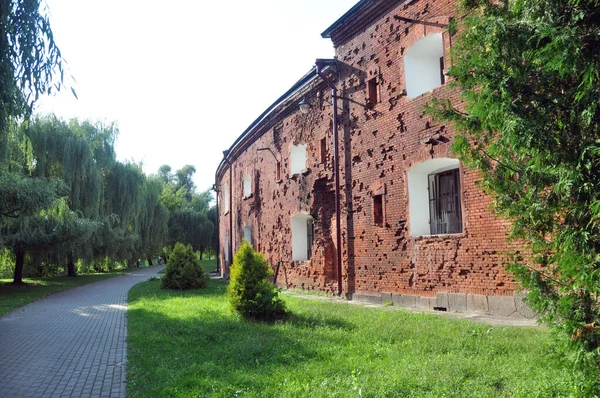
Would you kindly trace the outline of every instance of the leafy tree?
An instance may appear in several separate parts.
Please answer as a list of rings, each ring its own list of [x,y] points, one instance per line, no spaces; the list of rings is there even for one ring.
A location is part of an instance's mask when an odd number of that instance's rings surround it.
[[[190,205],[191,208],[198,212],[205,213],[205,214],[209,211],[210,203],[212,199],[212,195],[210,190],[207,190],[200,193],[193,193],[191,198]]]
[[[164,288],[181,290],[194,289],[206,287],[207,279],[191,246],[187,246],[180,243],[176,243],[172,252],[168,260],[165,273],[161,279],[161,286]]]
[[[510,268],[529,293],[528,301],[547,322],[566,332],[581,355],[595,363],[600,356],[598,345],[600,336],[600,98],[600,8],[596,0],[510,0],[502,1],[463,1],[465,18],[457,26],[459,34],[452,52],[453,65],[449,72],[464,102],[461,106],[443,100],[433,104],[434,112],[443,119],[453,122],[459,134],[453,147],[464,162],[480,171],[482,185],[494,199],[495,210],[512,221],[511,236],[528,247],[523,259],[517,254]]]
[[[195,167],[191,165],[186,165],[175,172],[176,186],[177,190],[185,187],[186,194],[186,198],[190,201],[195,190],[195,185],[192,179],[193,175],[196,171]]]
[[[239,250],[234,257],[234,262],[230,271],[230,283],[228,289],[230,308],[246,318],[261,320],[273,320],[283,318],[286,313],[285,304],[282,299],[278,297],[278,290],[269,280],[272,272],[262,254],[255,252],[247,242],[243,242]]]
[[[158,175],[162,180],[165,185],[172,183],[174,179],[174,177],[171,172],[172,170],[171,166],[167,165],[161,165],[158,171]]]
[[[208,212],[207,215],[208,220],[213,224],[213,231],[212,236],[210,242],[209,249],[213,254],[217,252],[219,248],[218,245],[218,235],[216,230],[217,222],[217,216],[218,218],[216,206],[211,206],[211,207]]]
[[[177,189],[173,183],[165,185],[160,197],[161,203],[167,208],[170,213],[173,213],[184,208],[186,205],[186,192],[184,187]]]
[[[208,217],[212,196],[209,190],[200,193],[196,192],[192,177],[196,170],[193,166],[187,165],[176,172],[175,181],[167,183],[164,187],[159,200],[168,210],[170,214],[168,222],[168,241],[170,245],[180,242],[191,245],[194,250],[200,251],[201,258],[205,250],[210,249],[214,233],[214,223]],[[171,181],[169,177],[171,168],[167,165],[162,165],[157,176],[163,181]]]

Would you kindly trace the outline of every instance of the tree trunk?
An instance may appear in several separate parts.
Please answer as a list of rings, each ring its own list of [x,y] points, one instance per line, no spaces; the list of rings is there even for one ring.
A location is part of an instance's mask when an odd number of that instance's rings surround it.
[[[23,273],[24,263],[25,251],[21,248],[17,248],[15,252],[16,261],[15,262],[15,269],[14,273],[13,284],[19,284],[19,285],[23,284]]]
[[[43,277],[43,270],[41,261],[37,261],[36,265],[35,263],[36,276],[39,277]]]
[[[199,255],[200,255],[199,259],[202,260],[203,258],[203,251],[202,247],[199,251]]]
[[[153,266],[152,258],[150,256],[146,259],[148,260],[148,264],[149,266]]]
[[[70,277],[75,277],[76,275],[74,259],[72,254],[70,254],[68,258],[67,269],[67,276]]]

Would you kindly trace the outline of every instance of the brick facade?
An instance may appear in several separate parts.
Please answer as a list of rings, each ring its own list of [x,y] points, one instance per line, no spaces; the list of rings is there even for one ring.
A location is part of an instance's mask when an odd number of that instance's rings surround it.
[[[405,295],[427,298],[447,293],[468,295],[513,296],[516,286],[505,270],[507,223],[489,212],[490,199],[477,187],[477,173],[459,166],[463,228],[461,234],[413,236],[411,229],[408,170],[431,159],[455,158],[450,149],[454,133],[450,127],[436,122],[424,114],[423,107],[433,96],[458,101],[458,96],[445,84],[414,98],[407,98],[403,56],[412,45],[424,36],[441,33],[444,45],[444,65],[449,66],[452,38],[444,27],[454,15],[454,0],[397,1],[394,8],[387,2],[363,0],[354,14],[345,16],[356,25],[345,28],[342,20],[330,33],[336,49],[337,66],[328,72],[337,74],[339,135],[342,253],[342,291],[355,297]],[[318,76],[303,81],[296,90],[274,105],[266,117],[254,124],[232,147],[218,171],[221,259],[222,270],[227,275],[228,265],[225,260],[226,241],[231,240],[234,253],[242,240],[245,227],[250,227],[253,247],[264,254],[274,269],[278,269],[277,282],[280,286],[334,293],[337,289],[335,212],[334,199],[332,117],[331,92]],[[291,217],[296,214],[311,215],[314,225],[314,244],[309,261],[292,261]],[[290,177],[290,146],[300,143],[307,144],[307,169]],[[374,214],[374,196],[382,196],[383,222],[377,224]],[[373,78],[377,83],[377,102],[372,104],[367,82]],[[313,104],[308,114],[301,113],[296,106],[303,97]],[[243,198],[243,179],[251,175],[252,195]],[[224,208],[224,185],[231,190],[231,212]],[[362,28],[357,22],[361,18],[375,21]],[[280,181],[276,177],[277,160],[281,163]],[[369,4],[387,4],[368,9]],[[407,22],[398,16],[419,21]]]

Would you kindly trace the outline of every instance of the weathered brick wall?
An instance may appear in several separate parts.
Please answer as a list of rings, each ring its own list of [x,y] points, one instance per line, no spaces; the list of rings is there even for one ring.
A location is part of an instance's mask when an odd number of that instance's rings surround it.
[[[279,264],[278,283],[286,287],[332,291],[335,281],[333,261],[334,220],[331,149],[332,141],[331,121],[332,115],[330,106],[326,105],[330,98],[322,86],[312,94],[323,99],[313,101],[313,109],[305,115],[296,110],[300,97],[289,103],[294,112],[286,117],[281,117],[257,139],[252,141],[232,164],[233,192],[233,245],[235,251],[243,239],[243,227],[252,226],[252,243],[255,249],[262,252],[275,270]],[[311,260],[304,262],[292,262],[291,217],[298,213],[310,214],[314,218],[315,240]],[[290,147],[299,143],[307,143],[307,168],[305,172],[290,177]],[[242,198],[242,181],[247,172],[253,176],[252,197]],[[223,247],[228,230],[229,215],[221,211],[221,244]],[[269,151],[257,151],[262,148],[270,148],[281,163],[281,180],[276,180],[276,160]],[[328,150],[325,163],[321,163],[321,141],[324,137],[327,143]],[[223,185],[229,181],[227,172],[221,179]]]
[[[347,99],[340,101],[340,162],[341,166],[343,287],[345,292],[371,294],[391,292],[433,297],[438,291],[493,295],[511,295],[516,287],[502,265],[508,245],[506,241],[506,222],[493,216],[489,210],[490,199],[476,186],[477,174],[461,167],[463,230],[461,234],[415,237],[410,235],[410,224],[407,173],[410,168],[431,158],[455,158],[449,150],[454,133],[449,127],[433,121],[422,112],[431,95],[458,101],[458,96],[445,85],[410,100],[405,94],[403,54],[417,40],[427,34],[443,32],[443,28],[403,22],[394,17],[398,15],[418,20],[446,24],[454,13],[454,1],[420,1],[408,6],[400,6],[348,42],[338,46],[336,52],[339,63],[339,95]],[[232,163],[233,248],[239,247],[245,226],[251,226],[253,246],[264,254],[274,269],[279,265],[278,284],[282,286],[333,292],[336,286],[335,255],[335,216],[332,159],[332,111],[329,92],[321,85],[308,93],[314,107],[306,116],[293,109],[300,96],[281,107],[274,121],[264,122],[263,130]],[[291,217],[298,212],[309,214],[314,218],[315,240],[312,258],[305,262],[291,262]],[[308,171],[290,178],[290,148],[294,143],[308,143]],[[373,224],[373,194],[384,191],[384,222],[381,226]],[[378,75],[379,102],[372,107],[365,107],[367,96],[365,81]],[[253,196],[242,199],[242,181],[247,172],[252,175]],[[221,211],[220,230],[223,257],[225,236],[229,231],[229,215]],[[275,179],[276,161],[270,153],[258,148],[271,148],[281,162],[281,182]],[[445,64],[450,65],[449,52],[453,39],[444,31]],[[435,133],[448,139],[436,145],[421,143]],[[325,137],[327,145],[326,163],[321,163],[321,141]],[[219,185],[230,182],[225,172]]]
[[[454,134],[449,127],[433,121],[422,112],[431,95],[458,101],[457,95],[446,86],[435,89],[432,94],[425,94],[412,99],[403,94],[405,90],[403,53],[423,35],[443,32],[446,65],[450,65],[449,50],[453,40],[442,28],[399,21],[395,16],[399,15],[417,20],[446,24],[454,14],[454,1],[420,1],[408,6],[398,7],[357,37],[335,49],[341,65],[341,85],[344,89],[344,95],[351,98],[348,111],[344,113],[344,152],[346,156],[343,180],[352,190],[346,190],[348,214],[344,244],[348,251],[345,262],[349,271],[346,276],[348,289],[360,293],[393,292],[420,295],[434,295],[439,291],[497,295],[512,294],[515,286],[502,265],[506,259],[502,254],[508,247],[506,241],[506,222],[495,218],[489,210],[490,199],[476,187],[477,174],[461,167],[463,222],[463,233],[454,235],[410,237],[410,228],[407,172],[411,167],[431,158],[456,157],[450,153],[451,141],[433,146],[420,143],[436,133],[451,140]],[[383,226],[372,225],[373,203],[369,188],[374,184],[383,185],[385,189],[385,222]],[[354,103],[366,103],[365,80],[378,73],[380,102],[368,110]]]

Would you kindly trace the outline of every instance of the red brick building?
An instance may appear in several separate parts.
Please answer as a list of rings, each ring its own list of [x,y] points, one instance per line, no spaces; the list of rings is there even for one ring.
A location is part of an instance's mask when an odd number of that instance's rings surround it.
[[[508,224],[489,212],[490,199],[476,186],[477,173],[466,169],[449,150],[454,134],[450,127],[434,121],[422,109],[433,96],[458,101],[458,96],[448,86],[444,72],[451,63],[449,53],[453,39],[446,28],[455,12],[454,0],[362,0],[322,34],[334,43],[335,59],[317,61],[316,66],[271,106],[237,140],[224,155],[216,174],[219,214],[220,266],[226,276],[234,254],[244,238],[265,255],[275,271],[278,286],[345,294],[348,298],[381,302],[388,300],[405,306],[510,315],[531,315],[514,294],[517,287],[504,268]],[[300,101],[306,104],[305,114],[299,108]]]

